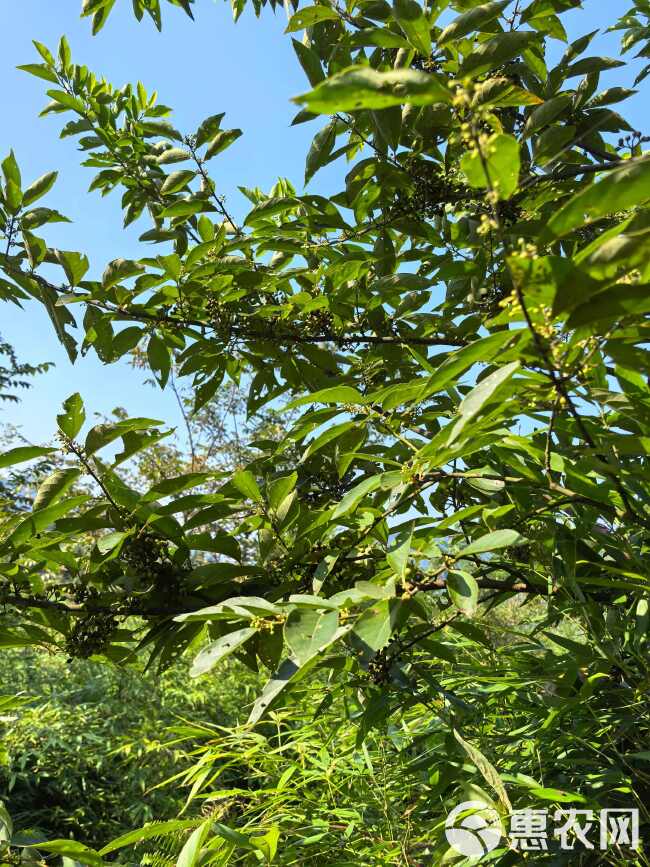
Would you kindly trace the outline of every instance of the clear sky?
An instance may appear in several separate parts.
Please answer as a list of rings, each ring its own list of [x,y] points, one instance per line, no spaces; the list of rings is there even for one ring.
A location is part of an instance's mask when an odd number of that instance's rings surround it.
[[[284,29],[286,22],[285,12],[265,10],[259,20],[248,9],[236,25],[232,21],[229,2],[199,0],[194,23],[166,3],[163,34],[159,34],[148,19],[138,25],[126,0],[119,0],[106,28],[96,37],[91,36],[89,22],[78,18],[79,0],[22,0],[5,4],[3,11],[3,50],[0,58],[1,96],[0,156],[13,148],[27,182],[50,170],[59,169],[59,181],[44,203],[63,211],[74,223],[48,226],[46,237],[51,246],[86,252],[92,262],[90,276],[100,275],[109,259],[147,255],[135,239],[145,229],[143,220],[127,231],[123,231],[118,196],[103,199],[96,193],[86,193],[94,170],[81,168],[73,139],[58,140],[61,116],[37,117],[46,102],[47,83],[16,70],[17,65],[37,61],[32,38],[55,48],[61,33],[67,34],[75,62],[85,64],[117,85],[142,80],[149,91],[157,89],[160,101],[174,108],[174,126],[191,133],[204,117],[225,110],[224,126],[241,128],[245,135],[213,163],[213,173],[235,216],[245,213],[247,205],[236,186],[259,186],[267,191],[279,176],[288,177],[301,190],[306,151],[317,127],[313,124],[289,127],[296,110],[289,98],[309,88]],[[74,391],[81,391],[89,411],[106,414],[119,405],[134,415],[148,415],[176,426],[180,417],[172,394],[143,384],[143,374],[123,364],[103,366],[92,353],[71,366],[56,340],[50,323],[40,306],[31,305],[25,312],[3,302],[0,306],[0,334],[15,346],[24,361],[53,361],[56,368],[39,378],[18,406],[0,407],[0,421],[20,425],[25,436],[35,442],[49,440],[55,429],[55,415],[63,399]],[[565,16],[571,39],[597,28],[604,30],[626,5],[585,0],[585,9]],[[618,57],[618,34],[602,34],[593,44],[593,53]],[[632,86],[636,65],[603,75],[605,85]],[[643,98],[639,94],[625,108],[625,117],[643,131]],[[315,191],[333,190],[338,170],[334,165],[318,175],[311,185]],[[564,48],[556,43],[558,55]]]

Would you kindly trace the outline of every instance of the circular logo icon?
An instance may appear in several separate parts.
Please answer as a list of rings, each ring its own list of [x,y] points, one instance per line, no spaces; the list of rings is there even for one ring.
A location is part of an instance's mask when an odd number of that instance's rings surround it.
[[[445,825],[445,833],[449,844],[461,854],[470,857],[482,856],[493,850],[498,846],[503,833],[500,819],[497,812],[482,802],[473,800],[461,803],[448,814]]]

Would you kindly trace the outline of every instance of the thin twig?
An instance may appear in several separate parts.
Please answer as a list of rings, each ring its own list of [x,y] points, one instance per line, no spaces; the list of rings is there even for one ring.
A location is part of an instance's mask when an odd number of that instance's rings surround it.
[[[560,403],[560,398],[558,394],[554,402],[547,432],[544,459],[545,472],[549,480],[551,477],[551,460],[552,438],[557,413]]]
[[[170,385],[175,397],[182,415],[188,436],[191,458],[191,471],[194,472],[196,465],[196,453],[192,429],[189,417],[186,411],[183,401],[176,384],[174,372],[172,368],[170,380]]]

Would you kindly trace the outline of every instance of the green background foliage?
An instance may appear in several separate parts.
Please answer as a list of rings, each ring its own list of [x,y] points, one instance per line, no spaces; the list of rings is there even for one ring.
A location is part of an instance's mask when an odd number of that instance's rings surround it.
[[[173,818],[183,805],[184,795],[173,788],[153,789],[187,764],[187,757],[163,746],[167,728],[183,718],[222,724],[236,721],[247,679],[251,690],[256,682],[236,668],[217,684],[213,681],[197,681],[188,688],[187,666],[180,664],[157,677],[129,668],[118,669],[96,662],[81,660],[67,662],[63,656],[45,657],[42,653],[26,650],[3,653],[0,664],[3,685],[9,684],[29,702],[4,722],[2,736],[3,761],[0,767],[0,795],[18,825],[37,830],[49,838],[71,835],[99,849],[108,840],[156,818]]]
[[[71,360],[91,351],[107,366],[125,357],[178,399],[190,449],[184,454],[162,420],[115,415],[92,425],[76,390],[62,405],[55,445],[15,444],[0,456],[6,478],[0,540],[1,645],[145,670],[132,707],[110,715],[119,730],[113,742],[97,709],[84,708],[85,729],[109,745],[133,737],[136,761],[110,747],[101,757],[94,799],[81,800],[92,766],[72,745],[70,708],[20,709],[9,735],[8,764],[24,762],[23,789],[7,786],[19,809],[59,839],[16,837],[3,811],[3,852],[97,865],[122,856],[153,864],[297,863],[362,864],[468,863],[445,839],[444,818],[460,800],[478,800],[507,826],[489,862],[515,864],[521,855],[507,825],[515,810],[636,808],[644,837],[648,827],[648,534],[650,530],[648,327],[650,161],[643,148],[648,139],[618,111],[634,90],[601,86],[601,77],[626,61],[590,54],[593,32],[570,43],[557,63],[547,45],[568,40],[562,18],[579,0],[516,2],[350,0],[345,7],[325,1],[292,10],[286,31],[307,80],[293,123],[317,126],[305,163],[305,183],[330,163],[339,171],[339,191],[329,197],[301,192],[283,177],[269,190],[239,188],[252,207],[237,221],[214,179],[220,155],[244,134],[221,113],[209,115],[194,132],[176,129],[171,110],[139,81],[118,88],[75,60],[65,36],[55,50],[35,41],[36,61],[20,68],[45,82],[45,115],[60,116],[62,138],[74,138],[93,174],[90,192],[120,192],[125,227],[142,221],[142,255],[92,266],[86,254],[48,246],[47,225],[68,219],[49,205],[56,171],[28,183],[12,151],[1,164],[2,297],[41,302]],[[35,779],[52,761],[48,749],[76,768],[66,797],[83,811],[40,818]],[[637,0],[636,9],[611,25],[622,31],[624,49],[647,51],[647,3]],[[160,749],[165,767],[138,761],[153,728],[164,727],[177,706],[191,710]],[[649,863],[642,841],[611,841],[605,863]],[[561,848],[553,837],[537,859],[557,864],[590,863],[591,850]],[[223,713],[247,713],[235,727],[215,728],[206,707],[221,684],[228,694]],[[82,8],[98,34],[115,3],[92,0]],[[161,27],[165,4],[135,1],[134,12]],[[100,815],[115,791],[121,761],[128,769],[119,809]],[[93,687],[134,677],[79,670]],[[206,675],[213,685],[194,697],[180,684]],[[171,786],[142,799],[162,771]],[[233,683],[233,659],[252,673]],[[148,677],[168,678],[146,698]],[[163,823],[132,827],[161,810]],[[195,3],[169,0],[191,17]],[[19,657],[26,672],[42,657]]]

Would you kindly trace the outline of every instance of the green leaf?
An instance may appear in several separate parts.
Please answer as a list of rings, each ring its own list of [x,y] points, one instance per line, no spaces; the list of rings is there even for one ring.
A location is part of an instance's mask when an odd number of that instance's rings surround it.
[[[192,170],[179,170],[168,175],[162,185],[160,190],[163,195],[169,195],[178,192],[186,187],[196,176],[196,172]]]
[[[402,109],[398,106],[394,106],[389,108],[373,111],[372,116],[380,135],[393,150],[397,150],[400,141],[402,130]]]
[[[317,653],[311,658],[300,665],[293,659],[284,660],[272,678],[268,681],[259,697],[255,701],[248,720],[249,724],[254,725],[266,714],[280,694],[286,689],[306,675],[319,658]]]
[[[37,207],[24,212],[21,216],[21,226],[31,230],[50,223],[71,222],[68,218],[61,214],[57,211],[46,207]]]
[[[55,249],[54,254],[65,273],[71,287],[77,286],[81,281],[89,269],[89,261],[87,256],[73,251],[66,251]]]
[[[635,95],[637,91],[628,88],[620,87],[612,87],[598,94],[590,100],[589,107],[598,107],[617,103],[626,100]]]
[[[282,608],[260,597],[248,596],[244,597],[232,597],[218,604],[180,615],[173,618],[178,622],[185,622],[219,620],[225,619],[232,620],[235,614],[241,619],[251,620],[256,617],[268,618],[282,613]],[[210,564],[205,567],[200,567],[195,573],[211,575],[216,567],[230,564]]]
[[[102,867],[105,863],[99,853],[83,844],[74,840],[66,839],[59,839],[42,843],[38,842],[38,849],[41,850],[70,858],[79,863],[85,865],[90,865],[90,867]]]
[[[198,677],[212,670],[218,663],[240,647],[258,631],[252,627],[247,627],[222,636],[202,649],[193,662],[190,672],[190,677]]]
[[[474,616],[477,609],[479,588],[476,580],[470,573],[460,570],[452,570],[447,574],[446,585],[447,589],[452,602],[460,611],[470,617]]]
[[[612,286],[576,308],[571,314],[566,324],[568,329],[572,329],[609,319],[622,318],[628,316],[641,315],[650,311],[650,287],[646,284],[637,285],[624,283]]]
[[[10,814],[6,809],[2,801],[0,801],[0,844],[8,843],[12,840],[13,834],[13,823]],[[0,850],[3,854],[6,850],[3,845]]]
[[[528,793],[530,797],[552,802],[573,804],[576,803],[584,804],[588,802],[587,798],[578,793],[551,788],[534,787],[530,789]]]
[[[102,6],[94,13],[92,23],[92,34],[95,35],[100,32],[107,20],[115,4],[116,0],[105,0]]]
[[[40,238],[34,235],[25,229],[22,230],[23,242],[31,268],[36,268],[45,258],[47,251],[46,243]]]
[[[512,135],[502,134],[494,134],[481,147],[464,154],[461,160],[461,167],[472,187],[486,187],[496,193],[499,199],[509,199],[516,191],[518,186],[520,167],[520,150],[518,141]]]
[[[331,20],[339,20],[339,15],[335,10],[325,5],[320,5],[316,6],[308,6],[301,9],[293,14],[285,30],[285,33],[292,33],[312,26],[320,21]]]
[[[156,159],[157,165],[163,165],[185,161],[191,159],[191,153],[185,149],[172,147],[162,152]]]
[[[103,275],[102,282],[103,288],[108,289],[123,280],[141,273],[145,270],[143,266],[133,260],[117,259],[109,263],[106,268]]]
[[[169,255],[157,257],[157,265],[163,269],[165,276],[167,276],[176,282],[180,280],[182,272],[182,265],[180,255],[173,253]]]
[[[524,129],[524,134],[527,138],[534,133],[550,124],[572,105],[572,97],[568,94],[562,94],[555,97],[550,98],[533,110],[529,116]]]
[[[114,359],[118,359],[136,347],[145,333],[144,329],[134,326],[128,326],[115,334],[113,339],[112,350]]]
[[[121,546],[125,539],[131,535],[131,531],[117,531],[105,535],[98,539],[96,545],[98,550],[101,555],[105,555]]]
[[[33,505],[35,511],[55,503],[68,491],[81,474],[80,470],[76,468],[66,468],[57,470],[46,478],[39,486]]]
[[[160,822],[151,822],[142,827],[128,832],[113,840],[100,850],[99,855],[104,856],[127,846],[160,836],[176,835],[180,832],[197,827],[197,818],[184,820],[176,819]]]
[[[85,107],[83,101],[79,98],[72,95],[65,91],[56,90],[52,89],[47,91],[47,95],[55,102],[67,109],[72,110],[81,115],[84,115],[85,111]]]
[[[204,484],[214,478],[218,478],[221,474],[209,472],[195,472],[193,473],[188,473],[162,480],[149,489],[142,499],[146,502],[169,496],[175,495]]]
[[[23,446],[14,448],[0,455],[0,469],[31,460],[38,457],[43,457],[57,451],[53,448],[30,446]]]
[[[172,363],[171,353],[165,342],[155,334],[152,334],[147,345],[147,356],[150,368],[154,373],[161,388],[164,388],[168,380],[170,374]]]
[[[438,38],[438,44],[442,45],[453,40],[458,40],[478,30],[498,17],[509,4],[511,0],[497,0],[497,2],[484,3],[464,13],[453,21],[443,30]]]
[[[67,71],[71,63],[71,49],[65,34],[60,39],[58,52],[60,64],[64,71]]]
[[[415,0],[393,0],[393,15],[410,44],[421,54],[428,58],[431,52],[431,36],[429,22],[423,12],[421,5]]]
[[[45,45],[35,40],[32,40],[33,44],[43,59],[49,67],[56,67],[56,62],[53,55]]]
[[[304,461],[313,454],[347,432],[358,427],[357,421],[348,421],[328,427],[317,437],[309,442],[306,449],[300,460]]]
[[[505,813],[509,815],[512,811],[512,806],[500,775],[494,767],[478,749],[462,738],[458,731],[454,728],[453,732],[455,738],[469,757],[488,784],[493,788],[497,795]]]
[[[504,330],[481,338],[462,348],[452,353],[431,376],[425,379],[421,392],[418,396],[419,401],[425,400],[432,395],[446,388],[449,384],[453,383],[477,362],[489,362],[499,354],[507,343],[521,337],[523,329],[520,333]]]
[[[281,506],[285,499],[294,489],[299,475],[295,471],[286,476],[276,479],[268,485],[268,498],[270,506],[276,510]]]
[[[410,103],[414,105],[427,105],[440,102],[450,103],[453,94],[436,75],[423,73],[416,70],[402,69],[385,72],[381,72],[362,66],[352,66],[323,81],[310,92],[297,97],[293,101],[306,106],[309,111],[318,114],[365,109],[380,109],[395,105]]]
[[[397,576],[403,580],[405,577],[412,545],[412,533],[410,533],[402,544],[388,552],[386,556],[386,560]]]
[[[75,340],[66,331],[66,326],[75,322],[66,309],[56,305],[59,298],[55,290],[45,283],[38,284],[38,290],[37,298],[39,296],[46,309],[59,340],[66,350],[71,362],[74,363],[76,356],[76,347]]]
[[[483,553],[517,545],[523,541],[523,537],[515,530],[511,529],[501,529],[487,534],[472,542],[458,553],[456,559],[462,559],[474,554]]]
[[[367,478],[358,483],[354,488],[346,493],[334,510],[332,514],[332,519],[335,520],[348,513],[354,510],[368,494],[373,492],[379,488],[381,484],[381,477],[376,475]]]
[[[278,850],[278,844],[280,837],[280,830],[277,826],[273,826],[263,835],[254,834],[249,838],[251,846],[256,850],[261,851],[269,863],[274,860]]]
[[[335,143],[336,137],[336,133],[337,121],[334,119],[322,129],[317,132],[313,140],[307,156],[306,162],[304,182],[306,186],[316,172],[320,168],[327,164]]]
[[[215,136],[219,130],[221,122],[226,114],[223,112],[207,117],[200,125],[196,133],[196,138],[195,147],[199,148]]]
[[[326,599],[322,597],[311,594],[290,594],[288,602],[300,608],[305,607],[322,611],[323,609],[336,610],[340,609],[338,604],[330,599]],[[334,555],[334,562],[338,559]]]
[[[13,150],[11,150],[9,155],[3,160],[1,166],[3,175],[5,179],[6,183],[13,182],[20,192],[21,188],[21,174]]]
[[[459,75],[477,77],[503,64],[519,55],[539,39],[535,33],[522,31],[514,31],[500,34],[474,48],[469,56],[465,58],[459,70]]]
[[[593,57],[589,58],[584,58],[570,65],[564,72],[565,78],[569,78],[580,75],[585,75],[602,72],[611,69],[620,67],[625,65],[624,61],[603,57]]]
[[[55,72],[45,64],[26,64],[17,66],[17,69],[24,71],[30,74],[52,83],[58,84],[58,79]]]
[[[124,434],[130,431],[148,429],[162,424],[162,422],[146,418],[135,418],[113,423],[109,423],[96,425],[88,432],[83,449],[88,457]]]
[[[295,400],[285,406],[286,411],[306,404],[316,403],[347,404],[361,405],[365,403],[365,399],[361,393],[351,386],[340,385],[316,391]]]
[[[255,849],[247,836],[219,822],[213,822],[212,826],[215,834],[232,844],[248,851],[252,851]]]
[[[84,423],[86,417],[83,402],[79,393],[75,393],[66,399],[63,404],[64,413],[57,415],[57,421],[59,428],[68,438],[72,440],[76,437]]]
[[[231,129],[218,132],[211,140],[205,153],[204,159],[209,160],[226,149],[243,134],[241,129]]]
[[[5,194],[5,203],[7,211],[12,215],[17,214],[20,210],[22,203],[22,194],[20,188],[13,180],[10,179],[6,181]]]
[[[162,211],[161,216],[171,218],[190,216],[197,214],[210,209],[210,207],[205,200],[194,199],[196,200],[185,200],[176,202]]]
[[[338,628],[338,611],[322,611],[305,608],[300,608],[290,612],[284,627],[284,634],[286,643],[290,649],[294,659],[301,665],[317,653],[329,646]]]
[[[300,63],[312,87],[317,86],[325,77],[320,60],[317,53],[310,47],[295,39],[292,39],[292,45]]]
[[[492,108],[505,107],[528,106],[532,105],[537,106],[543,102],[540,97],[514,84],[507,78],[498,76],[489,79],[476,86],[476,100],[478,104]]]
[[[363,46],[375,46],[385,48],[397,48],[410,49],[408,41],[403,36],[385,28],[366,28],[351,35],[350,42],[354,47]],[[388,7],[383,7],[386,11]]]
[[[300,203],[296,197],[274,196],[261,202],[254,207],[246,218],[245,225],[253,225],[258,222],[267,220],[274,216],[288,212],[295,209]]]
[[[382,600],[364,611],[353,627],[352,634],[366,652],[369,650],[375,653],[383,649],[391,640],[402,604],[397,598],[389,600]]]
[[[650,159],[646,158],[615,169],[607,173],[604,178],[597,183],[591,184],[579,192],[552,216],[541,236],[541,242],[546,243],[553,239],[563,237],[576,229],[610,214],[624,211],[648,201],[650,197]]]
[[[30,185],[23,195],[23,206],[26,207],[46,194],[53,186],[58,176],[58,172],[54,171],[44,175]]]
[[[94,14],[100,9],[108,4],[109,0],[83,0],[81,16],[84,17]]]
[[[184,845],[176,861],[176,867],[195,867],[199,862],[203,845],[212,828],[212,823],[211,819],[207,819],[197,828],[192,833]]]
[[[232,479],[232,483],[244,496],[261,504],[263,500],[261,492],[253,474],[247,470],[240,469],[235,472]]]
[[[18,546],[45,530],[48,526],[68,512],[86,502],[90,498],[84,495],[65,499],[64,503],[57,503],[33,512],[16,526],[5,544],[9,543],[14,546]]]
[[[519,362],[515,361],[498,369],[480,381],[462,401],[458,411],[459,418],[451,426],[447,444],[454,442],[470,421],[475,418],[492,399],[499,389],[512,377],[519,367]]]
[[[183,140],[181,133],[172,126],[168,121],[162,120],[152,120],[148,119],[140,124],[144,134],[150,136],[158,136],[179,141]]]
[[[634,758],[646,761],[650,761],[650,751],[640,751],[632,753],[628,753],[625,755],[629,758]]]

